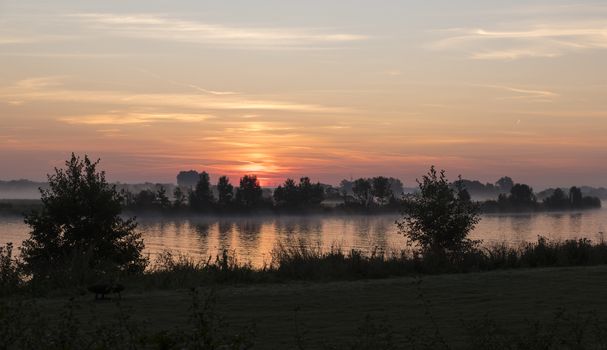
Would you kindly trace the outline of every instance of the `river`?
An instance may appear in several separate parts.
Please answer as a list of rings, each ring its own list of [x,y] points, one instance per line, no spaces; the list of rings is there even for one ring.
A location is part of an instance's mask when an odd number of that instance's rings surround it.
[[[395,222],[399,215],[345,215],[343,216],[273,216],[251,217],[194,217],[180,218],[140,217],[138,230],[142,233],[146,246],[146,251],[152,255],[164,250],[168,250],[196,257],[208,258],[225,249],[234,251],[241,262],[250,262],[257,267],[270,262],[272,250],[279,241],[288,244],[303,244],[327,250],[337,246],[346,249],[397,251],[405,247],[405,238],[399,234]],[[535,241],[539,235],[555,240],[561,240],[573,238],[588,238],[594,241],[601,240],[603,233],[607,231],[607,209],[576,212],[556,212],[546,213],[485,215],[469,237],[481,240],[487,245],[502,243],[515,245],[528,241]],[[28,228],[19,216],[0,216],[0,243],[13,242],[18,246],[28,235]]]

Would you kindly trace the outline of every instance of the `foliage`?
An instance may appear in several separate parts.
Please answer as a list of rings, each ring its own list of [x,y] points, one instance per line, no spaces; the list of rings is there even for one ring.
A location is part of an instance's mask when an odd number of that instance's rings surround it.
[[[354,181],[352,188],[355,197],[359,203],[365,207],[368,207],[371,203],[373,198],[372,191],[372,184],[370,180],[365,178],[361,178]]]
[[[234,195],[234,187],[230,184],[228,176],[221,176],[218,181],[217,187],[218,191],[218,204],[220,208],[225,208],[229,207],[232,203]]]
[[[185,207],[187,199],[186,200],[186,195],[182,189],[179,186],[175,188],[173,195],[173,207],[176,209],[181,209]]]
[[[390,181],[388,178],[381,176],[370,179],[372,186],[371,193],[372,195],[379,205],[383,205],[387,204],[390,199],[393,195]]]
[[[302,177],[297,185],[293,179],[287,179],[284,184],[277,187],[272,195],[278,207],[295,208],[311,208],[318,207],[325,198],[325,193],[321,183],[312,184],[308,177]]]
[[[147,210],[156,208],[158,203],[156,194],[154,191],[146,189],[141,191],[134,196],[133,202],[133,206],[143,209],[147,209]]]
[[[467,239],[468,234],[480,220],[478,205],[472,202],[463,188],[453,189],[449,184],[444,171],[438,173],[432,166],[427,175],[423,176],[422,181],[418,181],[420,191],[405,197],[405,207],[402,220],[397,222],[399,232],[407,237],[409,244],[419,247],[423,254],[431,254],[437,257],[454,257],[473,248],[476,242]]]
[[[194,190],[190,192],[189,197],[189,202],[192,209],[196,211],[206,211],[211,210],[215,201],[211,187],[209,174],[205,172],[201,172],[199,176],[199,180]]]
[[[525,184],[515,184],[511,189],[509,199],[513,206],[518,207],[535,207],[537,200],[532,188]]]
[[[565,194],[563,190],[559,188],[557,188],[552,195],[546,198],[543,202],[545,207],[552,209],[561,210],[570,208],[570,200]]]
[[[244,175],[240,180],[240,184],[236,192],[236,200],[238,204],[247,209],[257,208],[262,201],[262,189],[256,175]]]
[[[155,204],[162,210],[166,210],[170,208],[172,204],[170,200],[167,195],[166,188],[163,186],[159,186],[159,187],[156,192],[155,199]]]
[[[524,184],[515,184],[512,188],[510,194],[500,194],[497,201],[489,200],[482,203],[482,208],[484,212],[524,212],[544,210],[579,210],[597,208],[601,207],[601,200],[597,197],[587,196],[583,196],[581,190],[576,187],[572,187],[567,195],[563,189],[559,188],[546,190],[540,193],[543,198],[542,204],[537,202],[537,197],[534,193],[532,188]]]
[[[122,199],[115,187],[108,184],[103,171],[97,171],[98,161],[92,162],[86,155],[83,160],[73,154],[71,159],[67,161],[65,169],[55,169],[55,174],[48,176],[49,189],[41,191],[42,208],[27,215],[24,221],[31,227],[30,238],[23,243],[21,250],[25,272],[32,275],[34,279],[48,279],[58,272],[63,272],[74,283],[83,283],[85,275],[76,276],[77,271],[90,271],[98,274],[114,271],[142,271],[148,261],[142,256],[143,242],[136,230],[137,222],[132,218],[124,219],[120,216],[122,211]]]
[[[514,185],[513,179],[507,176],[505,176],[496,181],[496,185],[500,190],[503,193],[509,193]]]
[[[22,284],[22,274],[17,261],[13,256],[13,247],[12,243],[8,243],[4,246],[0,246],[0,296],[7,295],[17,291]]]

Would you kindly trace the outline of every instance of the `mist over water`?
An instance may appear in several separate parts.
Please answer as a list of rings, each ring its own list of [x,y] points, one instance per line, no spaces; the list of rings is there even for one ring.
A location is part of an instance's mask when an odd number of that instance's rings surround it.
[[[290,244],[303,244],[328,250],[334,245],[346,249],[397,251],[406,247],[405,240],[397,231],[395,223],[399,215],[350,215],[348,216],[271,216],[249,217],[194,217],[171,219],[147,216],[138,218],[139,226],[146,244],[146,252],[153,255],[164,250],[168,250],[206,259],[210,256],[214,256],[225,249],[235,251],[241,262],[252,262],[256,267],[270,262],[272,248],[279,242]],[[594,241],[602,240],[602,233],[607,232],[607,209],[578,212],[568,212],[521,214],[483,215],[482,220],[470,236],[474,239],[481,239],[487,245],[505,242],[513,246],[527,241],[535,241],[539,235],[556,240],[576,238],[588,238]],[[28,229],[20,216],[0,216],[0,243],[13,242],[18,246],[28,235]]]

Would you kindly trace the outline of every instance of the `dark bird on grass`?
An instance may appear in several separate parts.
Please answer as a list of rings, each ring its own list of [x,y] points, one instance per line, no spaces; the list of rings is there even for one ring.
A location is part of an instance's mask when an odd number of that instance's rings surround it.
[[[89,286],[88,289],[90,292],[95,294],[95,300],[105,299],[105,295],[110,294],[117,294],[120,299],[121,297],[121,293],[126,288],[122,284],[114,283],[102,283]]]

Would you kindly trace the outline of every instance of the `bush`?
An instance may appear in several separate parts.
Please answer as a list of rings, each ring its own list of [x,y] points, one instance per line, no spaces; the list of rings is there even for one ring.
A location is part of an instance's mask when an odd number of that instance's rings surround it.
[[[474,248],[478,242],[468,239],[468,235],[479,221],[479,206],[471,201],[468,193],[462,186],[462,180],[457,181],[455,190],[446,179],[444,170],[439,173],[432,166],[428,172],[419,182],[419,191],[405,197],[403,219],[397,222],[400,233],[404,235],[411,246],[418,247],[424,256],[433,255],[436,262],[452,263],[452,259],[456,258]]]
[[[55,174],[48,176],[49,189],[41,191],[42,208],[27,215],[24,221],[31,227],[30,238],[23,243],[22,252],[25,272],[31,275],[33,279],[42,283],[67,286],[88,283],[93,279],[121,272],[142,272],[148,262],[142,254],[144,245],[136,228],[137,224],[134,218],[125,219],[121,217],[123,199],[115,187],[108,184],[105,178],[105,173],[97,171],[98,162],[92,162],[86,155],[83,160],[73,154],[65,169],[55,169]]]

